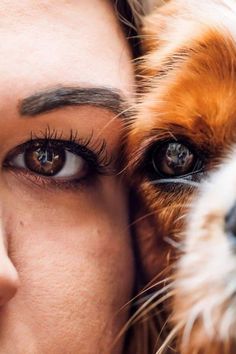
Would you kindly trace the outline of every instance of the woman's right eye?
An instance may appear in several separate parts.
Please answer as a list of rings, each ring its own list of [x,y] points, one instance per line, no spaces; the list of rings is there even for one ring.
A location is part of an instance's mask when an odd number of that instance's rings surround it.
[[[32,175],[36,175],[40,179],[49,182],[50,180],[61,184],[68,182],[79,182],[87,177],[103,172],[104,167],[99,161],[99,156],[84,146],[79,145],[72,141],[50,139],[36,139],[28,142],[17,147],[9,153],[4,162],[4,167],[14,170],[15,172],[20,171],[27,176]]]
[[[24,148],[24,151],[14,155],[12,157],[9,161],[10,166],[22,169],[27,169],[32,172],[40,175],[48,177],[61,178],[82,178],[86,174],[87,166],[88,168],[86,161],[80,156],[69,151],[61,144],[56,144],[52,141],[46,144],[42,142],[36,142],[29,145]]]

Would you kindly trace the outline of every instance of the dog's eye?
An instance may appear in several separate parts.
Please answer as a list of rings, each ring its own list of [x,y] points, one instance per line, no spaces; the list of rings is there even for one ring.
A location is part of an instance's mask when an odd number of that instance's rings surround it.
[[[152,156],[152,164],[154,169],[159,175],[169,177],[181,176],[189,174],[197,169],[196,167],[198,160],[192,151],[185,145],[179,142],[171,141],[173,142],[167,142],[158,147],[153,151]]]

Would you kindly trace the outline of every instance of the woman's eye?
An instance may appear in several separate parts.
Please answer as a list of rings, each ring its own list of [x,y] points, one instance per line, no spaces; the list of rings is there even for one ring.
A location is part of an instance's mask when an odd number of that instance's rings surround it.
[[[12,167],[21,169],[22,170],[27,170],[32,173],[33,173],[47,177],[51,177],[65,179],[71,179],[75,178],[78,179],[82,178],[86,175],[87,171],[88,165],[85,159],[77,154],[73,153],[63,146],[63,143],[58,143],[58,141],[53,142],[53,140],[45,143],[45,141],[28,143],[23,149],[24,150],[11,154],[11,158],[8,158],[8,165]]]
[[[198,169],[199,165],[199,160],[191,150],[185,145],[179,142],[175,142],[167,142],[163,144],[154,150],[152,154],[152,164],[154,169],[159,175],[167,177],[176,177],[185,175],[190,174]]]

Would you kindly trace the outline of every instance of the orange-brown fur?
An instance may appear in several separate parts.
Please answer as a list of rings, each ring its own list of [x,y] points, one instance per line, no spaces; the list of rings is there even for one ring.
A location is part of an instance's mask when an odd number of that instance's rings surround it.
[[[174,265],[182,254],[166,241],[166,237],[178,243],[182,240],[189,206],[196,196],[196,189],[182,186],[178,188],[151,184],[150,177],[147,173],[147,152],[149,147],[169,138],[189,140],[204,156],[204,174],[215,170],[236,140],[236,1],[218,0],[173,0],[155,10],[144,19],[142,42],[145,54],[138,64],[139,101],[137,105],[137,113],[130,124],[127,143],[128,171],[133,188],[138,193],[139,203],[135,216],[136,220],[135,224],[138,246],[147,283],[159,275],[158,282],[168,276],[172,279],[185,277],[180,271],[176,271]],[[213,354],[234,353],[235,343],[220,341],[217,337],[209,342],[200,318],[195,324],[187,346],[182,343],[183,328],[181,326],[173,338],[172,349],[168,348],[162,353],[201,354]],[[184,320],[184,315],[191,305],[192,298],[183,298],[174,288],[174,296],[163,303],[164,311],[164,322],[170,317],[167,327],[169,331]],[[224,309],[223,303],[215,317],[216,323],[221,320],[221,314]],[[219,216],[210,215],[207,224]],[[207,289],[199,289],[200,296]],[[164,285],[160,283],[157,287],[158,291]],[[153,347],[148,354],[153,352]]]

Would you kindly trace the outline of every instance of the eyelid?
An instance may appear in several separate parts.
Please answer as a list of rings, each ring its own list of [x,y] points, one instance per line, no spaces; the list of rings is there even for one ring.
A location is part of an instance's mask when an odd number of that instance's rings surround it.
[[[112,167],[112,157],[107,153],[105,141],[100,142],[96,141],[93,146],[93,150],[87,145],[91,142],[91,138],[86,140],[86,145],[79,145],[75,140],[51,139],[42,139],[44,138],[37,139],[31,138],[31,139],[22,144],[19,145],[11,150],[4,159],[3,167],[15,176],[23,181],[32,183],[32,186],[46,188],[49,190],[53,188],[70,191],[77,191],[87,187],[95,185],[95,183],[99,181],[99,175],[114,175],[115,173],[114,167]],[[27,169],[23,168],[16,168],[10,164],[11,158],[16,154],[23,153],[29,145],[37,141],[41,141],[45,143],[49,143],[55,141],[69,151],[84,159],[88,167],[87,174],[83,177],[76,178],[50,177],[34,173]],[[77,140],[81,142],[81,139]]]
[[[87,164],[86,160],[82,157],[67,150],[66,149],[65,155],[66,153],[66,158],[65,163],[62,169],[57,174],[53,175],[53,178],[62,179],[70,178],[70,176],[72,180],[75,175],[76,177],[76,170],[79,170],[79,166],[81,168]],[[28,169],[26,165],[24,154],[24,152],[20,152],[22,153],[19,153],[14,156],[13,157],[9,163],[12,167],[15,167],[23,170],[24,169]],[[46,176],[42,174],[43,177],[47,177]]]
[[[112,161],[112,157],[107,151],[106,146],[106,142],[103,140],[101,141],[97,139],[92,142],[92,134],[86,139],[78,139],[71,131],[68,139],[64,138],[62,140],[62,133],[58,139],[57,134],[54,130],[49,136],[48,130],[45,135],[40,137],[31,135],[31,139],[23,143],[12,149],[7,155],[4,160],[4,165],[8,164],[9,162],[15,155],[23,153],[29,147],[33,144],[39,143],[40,144],[45,144],[45,146],[50,143],[66,149],[66,150],[83,158],[87,161],[89,165],[95,169],[101,174],[111,174],[111,170],[110,166]]]

